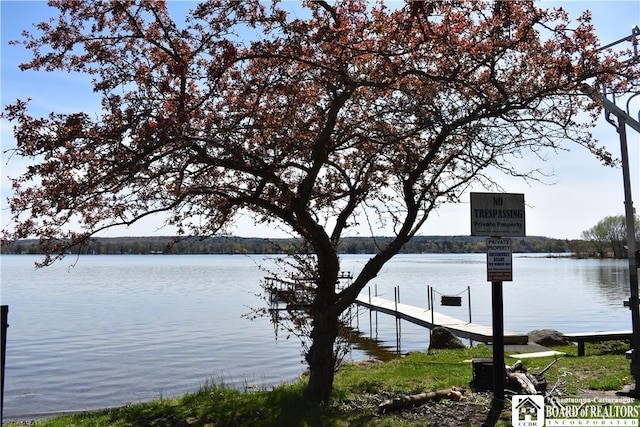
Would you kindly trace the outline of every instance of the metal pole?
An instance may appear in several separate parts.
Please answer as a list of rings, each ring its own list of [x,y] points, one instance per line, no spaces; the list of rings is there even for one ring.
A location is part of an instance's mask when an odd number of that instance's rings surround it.
[[[622,168],[623,172],[623,182],[625,198],[625,216],[627,232],[627,250],[629,269],[630,297],[628,302],[631,313],[632,329],[630,370],[635,382],[634,388],[626,392],[620,392],[621,395],[626,395],[636,398],[640,398],[640,311],[638,293],[638,277],[636,255],[635,226],[635,214],[632,199],[629,165],[626,129],[627,124],[636,131],[640,133],[640,122],[629,115],[629,103],[626,112],[616,105],[614,97],[613,101],[607,99],[606,87],[603,86],[601,93],[588,86],[585,92],[588,96],[601,101],[606,112],[605,119],[616,128],[620,138]],[[638,35],[640,35],[640,27],[636,26],[632,29],[631,37],[622,38],[599,49],[602,50],[608,48],[625,41],[631,41],[633,46],[633,55],[630,61],[636,61],[638,57]],[[610,118],[611,113],[617,117],[617,123]]]
[[[635,381],[635,388],[627,393],[636,397],[640,397],[640,315],[637,266],[636,262],[635,215],[632,198],[626,130],[626,120],[624,116],[618,116],[618,132],[620,136],[621,155],[625,201],[625,211],[627,235],[627,250],[629,269],[630,290],[629,307],[631,311],[632,329],[632,334],[631,345],[632,349],[631,366],[631,373]]]
[[[468,297],[468,302],[469,320],[470,325],[472,322],[472,318],[471,305],[472,307],[471,301],[470,286],[467,287]],[[473,345],[473,340],[471,337],[469,340],[470,347],[474,346]]]
[[[6,343],[7,334],[8,326],[8,305],[0,305],[1,319],[1,325],[0,332],[2,335],[1,340],[0,356],[1,354],[0,367],[0,375],[1,373],[0,382],[0,427],[3,423],[3,413],[4,389],[5,367]]]
[[[360,311],[359,306],[356,302],[356,304],[352,304],[355,308],[355,313],[354,315],[352,311],[351,323],[352,322],[354,317],[355,317],[356,323],[356,328],[354,328],[358,331],[360,330],[359,325],[359,313]],[[351,311],[351,306],[350,309]]]
[[[373,311],[371,307],[371,288],[369,285],[368,289],[369,297],[369,316],[370,334],[370,338],[374,337],[373,336],[372,329],[372,311]]]
[[[378,312],[379,311],[375,310],[375,337],[377,340],[378,336]],[[376,283],[374,289],[375,293],[375,297],[379,296],[378,295],[377,285]]]
[[[396,321],[397,323],[397,328],[398,332],[397,337],[397,342],[398,354],[402,353],[401,352],[401,336],[402,332],[401,325],[401,319],[398,314]],[[398,299],[398,304],[400,301],[400,289],[398,285],[397,289]],[[396,307],[396,312],[397,310],[397,305]]]
[[[469,285],[467,289],[468,293],[468,305],[469,319],[469,323],[472,323],[471,298],[470,290],[470,286]]]
[[[399,353],[399,349],[398,332],[399,334],[398,327],[398,314],[397,309],[398,311],[397,304],[398,302],[397,287],[394,286],[394,296],[395,316],[395,321],[396,339],[396,343],[397,353]]]
[[[631,36],[626,36],[622,38],[599,48],[598,50],[603,50],[614,46],[622,42],[629,41],[630,37]],[[636,26],[632,28],[632,32],[631,37],[634,37],[640,34],[640,27]],[[634,43],[634,56],[637,55],[637,44]]]
[[[431,314],[431,323],[432,325],[431,332],[435,326],[434,313],[434,302],[433,293],[434,291],[432,286],[430,289],[431,309],[432,307]]]
[[[494,400],[503,400],[505,396],[504,392],[505,384],[504,344],[504,330],[502,281],[493,281],[492,288],[493,342],[493,384]]]
[[[428,311],[431,311],[432,317],[432,324],[433,322],[433,308],[431,298],[431,289],[430,285],[427,285],[427,301]],[[432,327],[427,329],[429,329],[429,345],[431,345],[432,335],[432,331],[433,325]]]
[[[430,290],[430,287],[431,286],[427,285],[427,302],[428,310],[431,310]]]

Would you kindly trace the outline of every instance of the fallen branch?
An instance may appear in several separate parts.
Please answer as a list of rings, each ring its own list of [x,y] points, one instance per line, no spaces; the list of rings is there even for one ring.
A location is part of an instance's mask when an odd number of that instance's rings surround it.
[[[429,401],[437,401],[444,398],[455,400],[460,400],[464,398],[463,393],[464,393],[464,389],[454,387],[449,389],[435,391],[400,397],[386,400],[378,406],[378,411],[383,412],[407,408],[421,405]]]
[[[559,360],[556,355],[556,359],[550,363],[539,373],[536,375],[542,375],[554,365]]]

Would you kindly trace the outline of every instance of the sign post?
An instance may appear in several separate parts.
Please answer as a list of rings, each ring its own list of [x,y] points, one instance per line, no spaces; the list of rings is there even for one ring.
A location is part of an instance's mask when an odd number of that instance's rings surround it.
[[[491,282],[492,290],[492,307],[493,357],[493,385],[494,399],[504,400],[504,393],[505,383],[504,341],[503,290],[502,281],[512,281],[512,250],[510,237],[525,236],[525,211],[523,194],[481,193],[471,193],[471,235],[486,236],[487,266],[487,281]]]
[[[6,343],[8,324],[8,317],[9,305],[0,305],[0,334],[2,334],[0,338],[0,342],[1,346],[0,353],[1,358],[0,363],[0,423],[0,427],[3,423],[4,389],[5,367]]]
[[[492,351],[493,361],[493,391],[494,399],[503,400],[505,396],[504,390],[505,388],[505,375],[506,377],[504,358],[504,327],[503,304],[503,287],[501,281],[491,281],[492,293],[492,317],[493,347]]]

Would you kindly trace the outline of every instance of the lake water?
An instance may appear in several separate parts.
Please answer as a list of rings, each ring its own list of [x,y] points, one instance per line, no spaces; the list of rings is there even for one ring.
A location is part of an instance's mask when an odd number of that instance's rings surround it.
[[[69,257],[49,267],[36,270],[32,264],[40,258],[26,255],[7,256],[1,258],[2,305],[9,305],[4,406],[5,419],[27,419],[74,411],[110,407],[193,391],[210,382],[223,383],[243,389],[261,388],[296,379],[305,369],[298,339],[275,338],[269,319],[250,320],[242,316],[266,303],[255,294],[262,292],[259,284],[265,273],[259,266],[273,267],[272,259],[264,256],[222,255],[126,255]],[[551,328],[566,332],[631,329],[630,313],[622,304],[628,297],[628,269],[626,261],[548,258],[514,254],[513,282],[504,282],[504,329],[525,333],[534,329]],[[441,307],[436,296],[437,310],[456,317],[467,318],[467,286],[470,290],[473,323],[491,325],[490,284],[486,282],[486,258],[484,254],[431,255],[402,255],[395,257],[371,283],[370,292],[394,300],[394,287],[399,286],[400,302],[426,307],[428,284],[439,294],[463,296],[463,307]],[[376,324],[370,324],[368,312],[360,311],[352,323],[367,337],[377,339],[378,344],[397,350],[395,320],[380,313]],[[400,352],[425,350],[428,346],[428,331],[403,321]],[[344,255],[342,269],[356,274],[368,257],[364,255]],[[361,359],[371,357],[365,351],[356,347],[346,358]]]

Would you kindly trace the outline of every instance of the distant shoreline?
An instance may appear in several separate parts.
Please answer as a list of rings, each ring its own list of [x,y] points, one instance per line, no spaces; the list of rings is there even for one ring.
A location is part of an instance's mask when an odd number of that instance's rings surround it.
[[[69,252],[69,254],[94,254],[98,255],[121,254],[283,254],[298,252],[302,247],[302,240],[292,238],[253,238],[226,236],[199,238],[193,237],[180,239],[172,236],[160,236],[156,237],[106,237],[94,238],[88,243]],[[485,253],[485,238],[476,236],[416,236],[404,245],[400,253],[413,254]],[[512,238],[512,253],[548,253],[573,255],[581,253],[578,249],[586,243],[581,240],[558,239],[536,236]],[[347,237],[341,241],[337,251],[341,254],[363,254],[376,253],[376,247],[392,239],[391,237]],[[0,251],[3,254],[43,254],[37,239],[27,239],[3,245]]]

